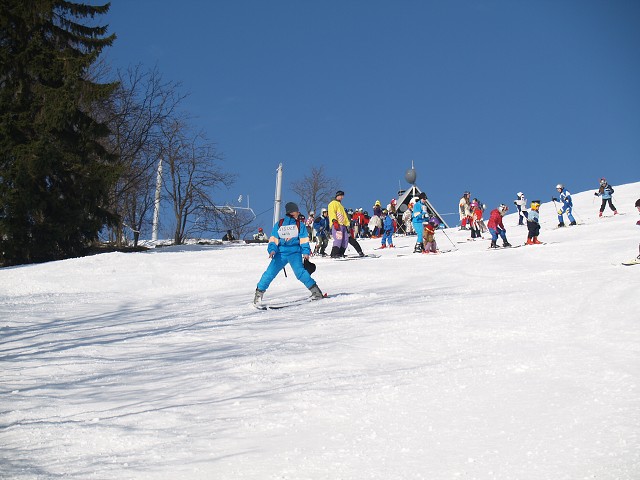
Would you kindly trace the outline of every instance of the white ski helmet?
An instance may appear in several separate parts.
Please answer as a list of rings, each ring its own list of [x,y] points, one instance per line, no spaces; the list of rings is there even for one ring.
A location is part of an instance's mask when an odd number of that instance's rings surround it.
[[[502,215],[503,214],[507,211],[508,211],[508,206],[504,204],[500,204],[498,208],[498,209]]]
[[[522,192],[518,192],[517,195],[520,199],[521,198],[525,196],[524,195]]]
[[[564,185],[559,183],[558,185],[557,183],[556,189],[564,190],[562,189],[564,189]]]

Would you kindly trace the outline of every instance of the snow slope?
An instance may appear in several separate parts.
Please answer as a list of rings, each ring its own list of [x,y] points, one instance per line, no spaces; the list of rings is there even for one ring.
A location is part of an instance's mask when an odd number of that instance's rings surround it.
[[[413,238],[396,237],[397,249],[381,251],[382,258],[351,261],[317,260],[316,280],[333,298],[279,311],[258,311],[249,306],[256,283],[268,263],[265,245],[183,246],[156,249],[147,253],[111,254],[0,270],[0,348],[2,381],[0,385],[0,479],[572,479],[627,480],[640,478],[640,281],[640,266],[624,267],[619,262],[637,256],[640,234],[634,202],[640,195],[640,182],[616,187],[615,204],[626,215],[597,219],[598,201],[591,190],[574,196],[576,216],[582,225],[554,230],[557,220],[551,203],[542,204],[542,240],[549,244],[489,252],[488,241],[463,242],[469,233],[450,229],[435,235],[441,249],[459,249],[439,256],[411,254]],[[291,273],[279,275],[265,295],[265,300],[303,297],[309,294]],[[515,245],[526,240],[526,227],[518,227],[515,215],[505,217],[509,239]],[[372,252],[379,240],[364,240],[364,251]]]

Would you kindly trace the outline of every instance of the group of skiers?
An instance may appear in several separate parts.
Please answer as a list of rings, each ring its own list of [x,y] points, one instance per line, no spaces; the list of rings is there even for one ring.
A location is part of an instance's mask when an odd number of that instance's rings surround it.
[[[394,248],[393,235],[398,228],[394,201],[383,210],[378,200],[374,205],[374,216],[369,218],[361,209],[347,213],[342,203],[345,192],[340,189],[326,208],[321,209],[321,216],[315,217],[315,212],[309,212],[309,219],[304,219],[296,203],[290,202],[285,205],[286,215],[273,226],[267,250],[271,261],[257,285],[254,297],[254,304],[262,303],[263,295],[275,277],[287,264],[291,265],[295,275],[311,292],[311,299],[316,301],[325,297],[311,275],[316,267],[308,260],[311,254],[310,239],[316,239],[316,254],[325,256],[330,236],[333,242],[330,254],[331,258],[342,258],[348,246],[352,245],[360,256],[365,256],[355,237],[367,235],[373,217],[380,218],[369,236],[381,238],[381,248]],[[502,204],[490,212],[486,227],[482,218],[485,207],[477,198],[470,200],[470,192],[465,191],[460,201],[461,229],[471,230],[471,239],[480,238],[482,233],[488,231],[491,236],[491,248],[499,248],[497,243],[500,237],[503,247],[510,247],[502,217],[508,212],[508,205]],[[413,230],[417,236],[414,251],[424,253],[438,253],[435,235],[440,223],[438,218],[429,215],[426,193],[422,192],[408,207],[402,218],[407,233]],[[532,200],[529,211],[524,193],[518,192],[514,201],[518,211],[519,225],[526,225],[528,230],[526,245],[539,244],[540,222],[539,218],[540,200]],[[572,213],[573,205],[570,192],[561,183],[555,187],[559,197],[551,197],[558,214],[558,227],[565,227],[564,217],[565,213],[571,225],[577,225]],[[601,178],[599,189],[594,195],[603,198],[598,216],[602,216],[607,203],[615,215],[619,213],[612,202],[613,187],[609,185],[605,178]],[[635,205],[640,213],[640,198]]]

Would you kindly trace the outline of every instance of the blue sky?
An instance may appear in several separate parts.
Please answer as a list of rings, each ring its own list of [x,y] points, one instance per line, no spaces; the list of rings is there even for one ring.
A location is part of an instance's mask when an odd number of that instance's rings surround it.
[[[287,188],[312,168],[324,165],[327,175],[339,179],[347,207],[370,209],[377,198],[385,204],[407,185],[403,175],[414,160],[418,183],[440,213],[455,212],[462,192],[467,189],[493,209],[501,201],[511,206],[516,193],[523,190],[529,199],[550,200],[559,181],[575,192],[597,187],[599,177],[606,176],[613,185],[640,180],[640,2],[635,0],[428,0],[226,1],[112,0],[110,13],[100,19],[119,37],[106,56],[116,68],[140,63],[160,70],[166,80],[180,81],[190,95],[183,105],[224,155],[223,169],[238,174],[234,187],[214,194],[221,203],[236,203],[239,195],[249,198],[262,226],[271,225],[276,169],[280,161],[284,166],[284,201],[298,201]],[[457,216],[445,218],[456,225]]]

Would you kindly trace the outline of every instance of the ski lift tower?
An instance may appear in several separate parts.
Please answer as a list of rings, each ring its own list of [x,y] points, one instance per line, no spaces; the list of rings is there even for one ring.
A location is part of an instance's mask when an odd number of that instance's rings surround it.
[[[274,205],[274,211],[273,224],[277,223],[280,218],[281,197],[282,181],[282,177],[283,167],[281,162],[277,168],[276,183]]]

